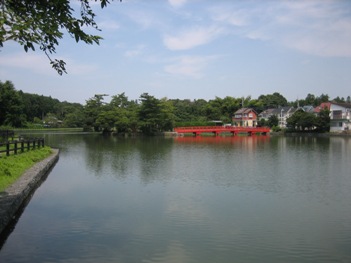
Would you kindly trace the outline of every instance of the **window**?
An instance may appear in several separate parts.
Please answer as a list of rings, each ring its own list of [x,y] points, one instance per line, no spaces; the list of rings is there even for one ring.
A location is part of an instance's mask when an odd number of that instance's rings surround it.
[[[251,113],[249,113],[249,118],[253,119],[251,118],[253,118],[253,114]]]
[[[342,119],[342,111],[340,110],[336,110],[332,112],[332,119]]]

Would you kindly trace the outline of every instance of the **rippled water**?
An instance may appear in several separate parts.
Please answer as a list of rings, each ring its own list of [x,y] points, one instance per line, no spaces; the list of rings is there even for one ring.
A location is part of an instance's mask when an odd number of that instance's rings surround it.
[[[351,142],[350,138],[280,137],[256,136],[248,137],[147,138],[142,139],[106,137],[94,135],[70,135],[57,134],[45,136],[48,143],[61,149],[60,159],[44,184],[38,189],[0,251],[0,262],[212,262],[351,262]]]

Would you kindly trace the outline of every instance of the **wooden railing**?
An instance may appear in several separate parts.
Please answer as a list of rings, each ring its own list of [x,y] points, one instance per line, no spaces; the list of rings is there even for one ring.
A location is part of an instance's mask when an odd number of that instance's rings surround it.
[[[37,148],[44,147],[44,138],[31,138],[29,139],[25,139],[10,141],[0,143],[0,158],[4,152],[8,157],[11,153],[16,154],[20,152],[22,153],[25,151],[29,151]]]

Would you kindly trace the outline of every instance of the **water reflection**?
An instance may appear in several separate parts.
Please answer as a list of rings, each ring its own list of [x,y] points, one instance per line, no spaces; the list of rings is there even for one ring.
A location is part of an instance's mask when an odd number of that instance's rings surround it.
[[[141,180],[145,183],[152,181],[162,173],[155,170],[163,168],[161,167],[167,165],[167,156],[170,153],[173,142],[171,139],[157,138],[122,138],[110,136],[106,137],[99,136],[101,137],[84,137],[84,142],[86,143],[84,152],[86,156],[86,165],[90,170],[94,171],[95,176],[99,177],[109,175],[119,178],[125,178],[129,175],[139,174]]]
[[[350,140],[344,138],[274,137],[262,136],[240,137],[129,138],[107,137],[92,135],[47,135],[47,142],[62,148],[59,161],[43,186],[39,188],[0,253],[0,262],[64,262],[351,262],[351,215]]]

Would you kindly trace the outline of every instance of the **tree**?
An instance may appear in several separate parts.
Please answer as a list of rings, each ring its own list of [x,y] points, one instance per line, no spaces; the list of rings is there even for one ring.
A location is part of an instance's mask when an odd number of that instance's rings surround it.
[[[277,116],[275,115],[271,115],[268,119],[266,123],[269,127],[271,127],[278,126],[279,122],[279,120]]]
[[[274,108],[286,106],[288,105],[287,99],[279,93],[278,92],[274,92],[276,93],[265,95],[263,95],[259,96],[258,100],[261,100],[261,104],[263,105],[265,109],[272,108]]]
[[[173,112],[174,111],[173,104],[165,98],[159,100],[152,96],[147,93],[143,93],[140,97],[141,103],[139,110],[139,123],[141,131],[145,134],[152,135],[159,132],[172,129],[175,118]]]
[[[90,0],[79,0],[80,4],[80,17],[75,17],[76,12],[72,7],[72,1],[68,0],[45,0],[41,1],[23,0],[0,0],[0,47],[3,47],[4,42],[11,40],[15,41],[22,45],[26,52],[30,49],[34,51],[36,45],[45,53],[54,69],[61,75],[67,72],[65,67],[66,63],[62,60],[55,59],[51,58],[51,54],[56,53],[56,48],[64,34],[61,30],[66,30],[71,37],[77,42],[82,41],[88,44],[99,44],[101,36],[89,34],[84,31],[90,28],[100,30],[95,21],[95,14],[92,10]],[[110,0],[100,0],[102,8],[106,7]]]
[[[309,93],[306,97],[305,100],[305,105],[311,105],[316,106],[319,105],[315,103],[316,99],[316,97],[312,94]]]
[[[257,99],[252,99],[254,100],[250,100],[248,104],[248,107],[252,108],[257,112],[259,113],[263,111],[264,110],[264,106],[262,101]]]
[[[159,117],[160,129],[163,131],[169,131],[173,129],[174,123],[175,122],[174,109],[173,105],[170,101],[165,98],[162,98],[160,101],[160,112]]]
[[[106,110],[102,111],[99,115],[97,119],[97,123],[106,131],[111,131],[113,130],[118,133],[136,133],[138,130],[138,104],[134,101],[128,101],[128,97],[126,97],[124,93],[117,95],[112,97],[111,102],[106,106]]]
[[[83,127],[84,125],[84,115],[82,111],[80,110],[76,110],[73,112],[71,112],[65,115],[63,122],[64,127],[76,128]]]
[[[140,96],[141,104],[139,112],[140,129],[141,129],[143,133],[148,134],[153,134],[159,131],[159,119],[160,109],[159,100],[152,96],[147,93],[144,93]]]
[[[303,112],[301,117],[298,123],[300,126],[302,131],[303,130],[313,130],[315,128],[316,124],[316,116],[312,113],[307,112]]]
[[[287,119],[287,127],[291,130],[303,131],[308,130],[312,130],[316,125],[316,121],[317,123],[316,117],[313,113],[309,113],[302,110],[297,110],[292,116]]]
[[[332,100],[337,103],[345,103],[345,101],[344,97],[341,97],[341,98],[338,96]]]
[[[330,111],[326,108],[320,111],[316,119],[316,126],[318,131],[321,132],[329,132],[330,128]]]
[[[189,122],[195,119],[194,112],[195,110],[193,106],[194,103],[191,100],[187,99],[188,100],[172,99],[174,100],[170,100],[174,108],[174,112],[176,116],[176,122],[182,122],[180,123]]]
[[[236,99],[232,97],[228,96],[226,96],[222,101],[221,109],[222,115],[222,120],[227,123],[231,123],[233,114],[240,108],[240,99]]]
[[[316,105],[317,106],[324,102],[328,102],[329,100],[329,95],[325,94],[321,94],[317,99],[318,101]]]
[[[204,117],[206,112],[206,105],[209,103],[206,100],[202,99],[196,99],[198,100],[194,100],[192,104],[193,112],[193,114],[197,116],[201,116]]]
[[[207,105],[206,108],[206,115],[208,120],[221,120],[222,118],[221,106],[222,104],[222,99],[218,97],[217,96],[214,100],[210,100]]]
[[[34,94],[24,93],[22,91],[18,91],[25,110],[26,115],[26,119],[29,123],[33,121],[35,117],[42,119],[43,119],[46,114],[51,113],[55,114],[58,118],[63,118],[63,106],[61,102],[57,99],[54,99],[50,97],[41,95]]]
[[[56,115],[52,113],[48,113],[45,117],[44,120],[44,124],[48,127],[52,128],[56,128],[60,126],[60,123]]]
[[[258,120],[257,125],[257,127],[263,127],[268,125],[266,120],[264,118],[260,118],[262,119]]]
[[[18,92],[16,91],[12,82],[8,81],[4,83],[0,82],[0,125],[7,125],[15,127],[20,127],[24,124],[25,120],[25,115],[24,117],[23,111],[22,102]]]
[[[112,110],[107,110],[99,113],[96,119],[95,123],[95,127],[99,127],[94,129],[97,130],[102,129],[104,133],[105,132],[109,132],[115,128],[115,123],[118,117],[116,113]]]
[[[94,97],[87,100],[86,104],[84,108],[85,118],[85,122],[86,128],[90,128],[93,127],[95,131],[99,131],[101,127],[100,126],[101,123],[98,123],[97,120],[99,116],[100,113],[104,110],[104,106],[103,97],[108,95],[104,94],[96,94]]]

